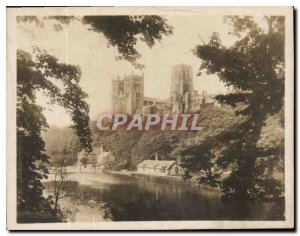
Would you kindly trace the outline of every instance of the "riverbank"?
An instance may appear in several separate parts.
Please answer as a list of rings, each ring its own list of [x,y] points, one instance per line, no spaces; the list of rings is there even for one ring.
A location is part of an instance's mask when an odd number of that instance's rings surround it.
[[[148,182],[176,185],[184,186],[188,186],[205,190],[220,192],[220,188],[215,188],[204,186],[199,186],[197,179],[193,179],[185,180],[180,176],[161,176],[142,174],[135,171],[129,171],[127,170],[117,171],[105,169],[96,173],[84,172],[66,172],[66,179],[70,180],[74,180],[84,185],[97,184],[98,182],[102,182],[110,183],[114,177],[118,177],[120,179],[124,181],[129,181],[132,179],[141,179]],[[48,179],[42,182],[54,181],[54,174],[48,175]]]
[[[205,186],[199,186],[199,182],[195,179],[185,180],[180,176],[160,176],[143,174],[131,171],[127,171],[123,170],[123,171],[103,170],[103,173],[107,174],[107,175],[123,177],[132,177],[145,180],[151,182],[153,182],[165,184],[173,184],[185,186],[189,186],[195,188],[200,188],[204,190],[208,190],[213,191],[220,192],[222,191],[218,188],[214,188]]]

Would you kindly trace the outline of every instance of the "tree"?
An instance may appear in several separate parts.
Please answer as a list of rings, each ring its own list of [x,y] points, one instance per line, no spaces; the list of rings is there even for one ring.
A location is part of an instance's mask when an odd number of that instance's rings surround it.
[[[89,107],[85,100],[87,96],[78,85],[81,74],[80,69],[76,66],[66,64],[58,62],[58,59],[38,49],[35,49],[35,59],[27,52],[20,50],[17,53],[17,151],[17,176],[18,210],[37,211],[50,210],[48,203],[42,194],[44,188],[41,183],[41,179],[47,178],[48,171],[45,165],[48,161],[48,156],[44,153],[45,144],[40,133],[48,127],[45,117],[42,112],[44,107],[37,105],[37,92],[42,91],[45,96],[49,97],[51,103],[55,103],[64,107],[71,117],[73,122],[72,127],[79,138],[82,147],[88,151],[92,151],[91,140],[91,134],[89,126]],[[57,85],[59,81],[62,88]]]
[[[194,155],[187,157],[184,164],[188,171],[205,170],[208,175],[200,180],[203,184],[218,183],[223,190],[223,199],[255,199],[260,198],[264,199],[277,197],[282,194],[282,187],[280,181],[272,178],[271,171],[267,166],[262,164],[266,158],[268,163],[273,159],[279,163],[281,152],[279,147],[264,149],[257,145],[267,118],[283,110],[284,82],[284,17],[271,16],[265,18],[269,26],[266,31],[262,28],[250,17],[229,16],[224,19],[233,25],[233,34],[237,37],[237,41],[230,47],[224,47],[217,33],[213,34],[208,44],[197,46],[195,50],[196,56],[200,58],[202,62],[200,70],[210,74],[217,74],[222,81],[236,92],[215,96],[216,100],[222,104],[229,105],[236,109],[236,114],[246,119],[234,128],[223,132],[195,147]],[[228,169],[232,172],[227,177],[218,175],[223,171]],[[200,165],[204,160],[205,164]],[[195,166],[195,162],[200,164]]]
[[[81,157],[80,163],[81,161],[82,165],[86,166],[88,163],[88,158],[87,157],[83,157],[82,159]]]
[[[35,23],[39,27],[44,27],[44,21],[54,21],[53,26],[56,31],[60,31],[63,30],[64,25],[69,25],[74,21],[78,21],[88,26],[90,30],[103,35],[108,41],[108,46],[116,47],[120,55],[115,59],[124,59],[132,63],[135,67],[140,69],[144,67],[142,64],[138,63],[138,60],[142,55],[134,48],[139,40],[145,43],[150,49],[157,42],[161,41],[163,35],[172,35],[172,27],[167,24],[166,20],[159,16],[155,15],[123,15],[121,16],[85,16],[81,17],[69,16],[55,16],[43,17],[43,18],[35,16],[18,16],[17,21],[20,25],[23,23]]]
[[[87,94],[80,88],[79,83],[81,72],[79,67],[58,62],[58,59],[50,55],[47,52],[34,47],[34,56],[27,52],[20,50],[17,51],[17,171],[18,213],[25,211],[37,212],[44,211],[51,212],[51,206],[43,194],[44,187],[41,183],[41,179],[47,178],[48,171],[45,164],[48,163],[48,157],[45,153],[45,142],[40,134],[48,128],[46,119],[42,112],[44,108],[37,104],[37,93],[41,92],[50,99],[50,103],[55,103],[64,107],[71,117],[73,122],[72,128],[78,137],[82,148],[89,152],[92,150],[91,139],[91,132],[89,126],[89,106],[85,101]],[[53,26],[56,31],[62,30],[64,25],[70,24],[73,20],[78,20],[91,27],[89,29],[102,34],[108,39],[108,45],[116,46],[120,54],[119,59],[124,59],[129,61],[138,68],[143,68],[137,61],[141,55],[134,49],[139,38],[151,48],[156,42],[161,40],[163,34],[168,35],[172,33],[172,28],[166,24],[165,20],[157,16],[88,16],[81,18],[73,16],[53,16],[40,18],[36,16],[18,16],[17,21],[20,27],[22,23],[34,23],[39,27],[44,27],[44,20],[52,20],[55,22]]]
[[[50,193],[47,199],[52,208],[53,215],[60,221],[69,221],[67,220],[75,221],[76,217],[76,213],[79,205],[87,204],[89,198],[79,191],[78,190],[78,183],[70,178],[70,174],[67,171],[64,166],[65,166],[66,158],[65,158],[53,169],[54,181],[48,183],[47,191]]]
[[[49,166],[55,166],[59,164],[64,160],[64,165],[68,166],[73,165],[77,162],[77,156],[81,149],[79,139],[71,128],[67,127],[60,128],[51,126],[42,136],[45,142],[45,153],[50,157],[49,162]]]

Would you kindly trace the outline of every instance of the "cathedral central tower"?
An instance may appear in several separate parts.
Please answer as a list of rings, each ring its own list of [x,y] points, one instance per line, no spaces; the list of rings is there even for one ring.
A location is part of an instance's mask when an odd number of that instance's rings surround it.
[[[193,74],[192,67],[189,65],[184,64],[181,64],[173,66],[172,71],[171,90],[170,97],[171,111],[174,113],[181,113],[188,112],[192,110],[192,105],[194,88],[193,81]]]

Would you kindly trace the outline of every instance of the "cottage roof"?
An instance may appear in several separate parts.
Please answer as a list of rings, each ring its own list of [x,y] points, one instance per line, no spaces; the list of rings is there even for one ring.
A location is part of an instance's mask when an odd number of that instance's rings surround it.
[[[154,168],[152,169],[157,168],[159,168],[166,167],[164,168],[169,169],[172,165],[176,163],[176,161],[172,160],[145,160],[143,161],[137,165],[137,167]]]

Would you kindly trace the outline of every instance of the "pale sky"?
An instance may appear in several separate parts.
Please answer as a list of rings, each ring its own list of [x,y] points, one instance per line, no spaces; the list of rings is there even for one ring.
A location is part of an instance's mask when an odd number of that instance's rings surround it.
[[[227,24],[223,23],[223,16],[167,16],[168,23],[174,27],[173,31],[173,35],[163,37],[162,43],[158,43],[151,49],[141,42],[139,42],[136,49],[143,55],[139,62],[145,65],[145,70],[135,70],[133,66],[127,61],[116,61],[115,58],[118,54],[117,50],[112,47],[107,48],[107,41],[101,34],[86,30],[88,28],[79,22],[73,22],[62,31],[58,32],[54,31],[52,26],[53,22],[45,22],[45,28],[37,28],[34,24],[23,24],[18,29],[18,48],[31,52],[31,46],[35,45],[55,56],[62,62],[78,65],[82,71],[82,76],[80,84],[84,91],[88,93],[89,97],[87,101],[90,105],[90,118],[95,121],[97,114],[104,112],[110,112],[111,106],[111,79],[119,75],[122,76],[133,72],[139,74],[144,73],[145,79],[145,96],[161,98],[168,98],[170,92],[171,80],[171,66],[181,63],[192,65],[194,76],[194,88],[200,92],[205,90],[209,93],[215,93],[224,92],[225,88],[216,76],[203,75],[199,77],[196,76],[201,62],[191,51],[197,45],[202,44],[199,34],[207,43],[213,32],[219,32],[222,41],[225,45],[229,45],[234,42],[234,38],[228,32],[230,28]],[[47,106],[45,113],[47,120],[50,125],[64,126],[70,124],[70,120],[64,109],[56,106]],[[39,103],[45,105],[45,102],[39,96]]]

